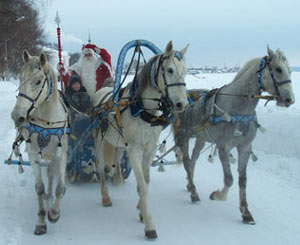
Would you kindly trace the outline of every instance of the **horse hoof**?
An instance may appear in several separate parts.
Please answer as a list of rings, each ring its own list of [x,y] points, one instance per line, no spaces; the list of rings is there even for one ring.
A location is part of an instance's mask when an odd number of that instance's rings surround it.
[[[200,199],[198,195],[196,193],[195,195],[191,195],[191,199],[192,203],[200,202]]]
[[[226,195],[222,195],[224,194],[219,191],[215,191],[213,192],[212,192],[210,196],[209,195],[210,200],[225,201],[226,201],[227,198]]]
[[[155,230],[151,230],[149,231],[145,231],[145,236],[149,239],[156,239],[157,238],[157,234]]]
[[[209,197],[210,200],[215,200],[214,197],[215,192],[212,192]]]
[[[255,225],[256,223],[252,216],[244,216],[242,217],[243,221],[244,224]]]
[[[111,207],[112,205],[112,200],[111,202],[110,198],[103,198],[102,201],[102,205],[105,207]]]
[[[36,225],[36,227],[34,233],[36,235],[41,235],[46,233],[47,231],[47,226],[45,225]]]
[[[56,212],[51,209],[48,211],[48,218],[49,222],[54,223],[56,223],[60,217],[60,213],[58,212]]]

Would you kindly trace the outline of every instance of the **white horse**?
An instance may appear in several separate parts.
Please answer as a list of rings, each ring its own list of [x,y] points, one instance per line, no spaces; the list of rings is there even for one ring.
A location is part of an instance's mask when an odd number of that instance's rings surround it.
[[[188,104],[186,94],[185,80],[186,68],[184,62],[184,55],[188,46],[180,51],[174,51],[172,42],[169,42],[163,54],[153,57],[142,69],[132,83],[126,86],[120,98],[121,102],[129,99],[130,106],[121,107],[121,114],[115,114],[110,114],[108,120],[108,126],[105,132],[100,130],[95,141],[96,154],[97,160],[97,168],[101,176],[104,176],[105,156],[112,152],[105,150],[107,147],[106,141],[118,151],[114,159],[118,162],[122,154],[122,149],[127,151],[137,182],[137,190],[140,198],[138,205],[140,212],[140,217],[145,223],[145,234],[147,238],[156,238],[157,235],[148,206],[147,200],[148,184],[150,179],[149,172],[149,168],[156,152],[158,139],[164,124],[168,124],[166,118],[173,112],[182,112]],[[112,205],[105,182],[105,178],[101,177],[102,187],[103,205],[107,206]],[[99,97],[103,97],[103,91],[99,90],[94,97],[95,107],[99,102]],[[120,120],[113,119],[119,116]]]
[[[214,191],[210,196],[210,200],[216,200],[225,201],[230,188],[233,183],[233,177],[231,172],[230,159],[230,151],[236,147],[238,154],[239,191],[240,199],[240,210],[244,224],[255,224],[255,220],[249,210],[246,195],[247,171],[247,166],[249,158],[252,152],[252,142],[256,135],[257,130],[260,126],[257,121],[256,108],[262,92],[268,92],[272,97],[276,98],[278,106],[288,107],[295,102],[291,80],[291,72],[287,60],[282,51],[278,50],[275,52],[268,47],[268,56],[261,58],[256,58],[251,60],[241,69],[232,82],[220,88],[209,92],[202,96],[187,108],[185,112],[178,115],[177,125],[175,127],[175,141],[183,155],[183,162],[187,175],[188,183],[187,187],[191,194],[191,200],[194,202],[200,201],[194,182],[194,171],[196,162],[206,142],[215,143],[217,147],[224,174],[224,185],[222,189]],[[191,156],[189,153],[189,138],[197,138]]]
[[[32,56],[25,50],[22,55],[24,64],[21,71],[20,80],[20,86],[16,104],[11,115],[14,121],[19,134],[16,141],[26,141],[26,151],[35,175],[35,187],[38,197],[38,220],[35,229],[34,234],[39,235],[47,232],[46,218],[46,213],[44,201],[45,197],[52,198],[52,187],[54,175],[57,173],[57,184],[55,192],[56,199],[48,212],[48,220],[54,223],[60,218],[60,202],[65,192],[65,175],[67,155],[67,134],[69,130],[68,125],[68,114],[57,89],[56,76],[53,70],[47,62],[45,54],[41,53],[39,57]],[[45,194],[45,187],[42,179],[41,164],[42,160],[47,163],[48,186],[47,197]]]

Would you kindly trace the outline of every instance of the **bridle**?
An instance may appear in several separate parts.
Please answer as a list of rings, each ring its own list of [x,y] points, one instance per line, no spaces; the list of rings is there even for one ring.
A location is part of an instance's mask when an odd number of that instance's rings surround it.
[[[36,102],[38,101],[45,87],[46,83],[48,83],[49,84],[48,93],[46,97],[45,101],[47,101],[52,93],[53,89],[53,79],[51,75],[49,77],[50,77],[50,81],[49,82],[48,74],[47,75],[44,71],[45,78],[43,82],[43,84],[38,94],[34,99],[23,93],[19,93],[18,96],[22,97],[30,101],[31,103],[31,105],[27,111],[27,119],[30,113],[35,107]]]
[[[162,94],[162,92],[158,85],[158,78],[160,69],[161,67],[162,76],[165,88],[165,97],[169,99],[169,93],[168,89],[169,87],[178,86],[186,86],[186,83],[174,83],[168,84],[167,81],[165,73],[165,69],[163,63],[165,60],[169,59],[171,55],[166,56],[162,55],[159,58],[158,65],[156,71],[155,73],[155,67],[156,62],[155,61],[152,63],[151,70],[151,82],[154,87]],[[182,60],[183,56],[180,52],[176,51],[175,50],[174,56],[180,61]]]
[[[151,65],[150,74],[150,81],[152,86],[161,94],[161,98],[142,98],[136,95],[137,87],[137,75],[134,79],[131,85],[130,84],[129,95],[130,106],[131,113],[134,117],[138,115],[145,121],[149,123],[153,126],[165,126],[169,124],[172,117],[173,117],[172,108],[172,102],[169,96],[168,88],[176,86],[186,86],[185,82],[168,84],[165,72],[165,68],[163,64],[164,61],[170,58],[170,55],[166,56],[162,54],[154,59]],[[158,102],[158,108],[145,108],[142,102],[142,99],[147,100],[152,100]],[[164,95],[162,91],[158,85],[158,77],[161,70],[162,74],[162,78],[164,85],[165,93]],[[147,112],[147,110],[158,110],[162,112],[162,116],[155,116]],[[180,61],[184,56],[179,52],[175,50],[174,56]]]
[[[266,56],[262,58],[259,65],[259,70],[257,71],[258,79],[258,84],[261,91],[264,91],[265,89],[262,82],[262,73],[265,68],[268,67],[270,73],[271,79],[272,77],[273,84],[275,88],[277,95],[281,96],[279,88],[281,86],[288,83],[291,83],[291,80],[277,81],[274,75],[274,73],[271,66],[270,65],[271,59],[267,56]]]

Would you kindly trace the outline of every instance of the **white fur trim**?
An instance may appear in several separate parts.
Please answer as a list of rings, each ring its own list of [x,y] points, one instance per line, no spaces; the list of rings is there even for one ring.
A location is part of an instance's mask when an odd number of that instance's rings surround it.
[[[107,62],[103,61],[103,63],[108,69],[111,77],[114,78],[114,74],[111,67]]]
[[[97,85],[96,76],[97,64],[97,60],[94,56],[94,59],[89,61],[85,60],[82,59],[81,66],[81,71],[79,75],[81,76],[83,86],[85,87],[90,97],[92,97],[96,90],[96,83]]]

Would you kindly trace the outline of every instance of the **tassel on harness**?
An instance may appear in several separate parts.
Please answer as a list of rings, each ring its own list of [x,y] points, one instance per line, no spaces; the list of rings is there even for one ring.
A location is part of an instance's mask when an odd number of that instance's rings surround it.
[[[12,145],[12,151],[8,159],[8,165],[12,164],[11,163],[13,153],[17,158],[18,156],[18,171],[20,174],[24,172],[24,170],[22,166],[23,164],[23,160],[22,155],[20,151],[20,146],[25,139],[24,138],[20,133],[19,131],[18,134],[15,140]]]

